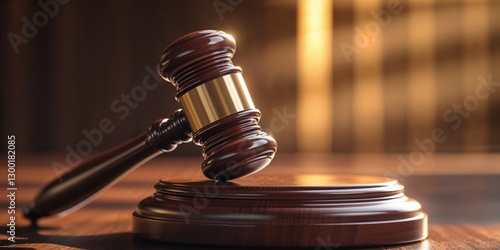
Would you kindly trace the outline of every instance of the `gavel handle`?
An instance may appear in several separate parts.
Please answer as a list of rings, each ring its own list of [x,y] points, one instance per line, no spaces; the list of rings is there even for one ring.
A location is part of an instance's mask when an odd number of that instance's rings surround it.
[[[164,152],[169,152],[174,150],[178,144],[191,141],[192,136],[189,126],[182,110],[176,110],[169,119],[160,119],[154,122],[147,132],[131,140],[92,158],[84,162],[73,170],[48,184],[38,195],[24,210],[24,216],[36,224],[37,219],[47,216],[65,214],[82,206],[89,202],[101,191],[115,183],[118,179],[146,162]]]

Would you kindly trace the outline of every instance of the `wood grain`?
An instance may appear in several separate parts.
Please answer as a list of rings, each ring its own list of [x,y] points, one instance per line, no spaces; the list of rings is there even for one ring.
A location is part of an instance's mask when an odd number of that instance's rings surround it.
[[[133,214],[132,231],[134,235],[143,238],[168,242],[205,244],[215,246],[232,246],[315,247],[321,242],[327,240],[326,246],[382,246],[419,241],[427,237],[427,217],[418,201],[404,195],[404,187],[395,180],[387,177],[352,175],[282,175],[257,175],[227,183],[217,183],[205,180],[198,181],[173,179],[159,182],[155,185],[156,192],[151,196],[141,201]]]
[[[30,157],[24,156],[19,158],[17,173],[18,189],[16,204],[19,217],[16,217],[16,245],[10,245],[6,238],[6,226],[0,226],[0,248],[16,249],[211,249],[205,246],[168,244],[139,240],[133,237],[131,233],[132,214],[138,202],[153,193],[153,186],[160,178],[183,178],[202,179],[203,175],[200,170],[202,158],[161,158],[153,161],[140,168],[106,191],[89,205],[65,217],[40,219],[41,229],[29,228],[29,221],[20,216],[20,211],[35,195],[41,186],[56,176],[50,165],[53,160],[61,160],[62,156],[44,156]],[[500,178],[498,164],[500,156],[495,154],[453,155],[442,155],[436,154],[415,170],[414,174],[403,179],[407,195],[418,200],[429,215],[429,238],[418,243],[393,246],[379,249],[500,249],[500,207],[500,198],[497,193],[500,188]],[[382,175],[397,168],[398,155],[359,155],[307,156],[279,155],[268,168],[257,174],[301,173],[318,174],[361,173]],[[326,239],[319,239],[317,249],[333,249]],[[2,209],[0,213],[0,225],[7,225],[6,209]],[[2,193],[0,203],[0,207],[7,208],[7,201]],[[5,192],[4,181],[0,192]]]

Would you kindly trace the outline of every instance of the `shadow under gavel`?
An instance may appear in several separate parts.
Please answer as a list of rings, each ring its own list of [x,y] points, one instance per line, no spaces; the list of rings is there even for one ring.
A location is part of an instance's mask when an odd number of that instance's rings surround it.
[[[204,160],[202,170],[206,177],[219,181],[224,181],[252,174],[267,166],[274,156],[277,148],[277,142],[261,130],[259,125],[260,111],[255,108],[241,73],[241,68],[234,66],[231,60],[236,48],[233,36],[220,31],[207,30],[191,33],[178,39],[166,48],[162,55],[159,70],[160,75],[177,88],[176,98],[184,109],[175,111],[169,119],[160,119],[153,123],[147,132],[125,143],[86,161],[76,168],[47,185],[24,210],[24,216],[34,223],[41,217],[63,214],[86,204],[99,192],[113,184],[122,176],[162,153],[173,151],[177,145],[192,141],[202,147]]]

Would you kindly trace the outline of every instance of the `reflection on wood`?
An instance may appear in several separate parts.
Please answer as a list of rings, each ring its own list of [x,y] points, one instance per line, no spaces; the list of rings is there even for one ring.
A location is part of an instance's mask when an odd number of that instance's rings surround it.
[[[396,245],[385,249],[500,249],[500,219],[497,212],[500,208],[500,198],[497,193],[500,188],[500,169],[498,165],[500,154],[456,154],[442,155],[436,154],[424,164],[418,168],[414,175],[404,180],[405,194],[418,200],[429,215],[429,238],[421,242],[407,245]],[[114,187],[106,191],[92,203],[68,216],[62,217],[47,218],[40,221],[41,228],[29,228],[29,221],[21,217],[16,220],[16,247],[42,249],[52,248],[57,249],[67,247],[85,249],[182,249],[220,249],[220,247],[181,245],[137,240],[132,236],[131,214],[140,200],[154,193],[153,185],[159,178],[170,179],[174,178],[194,180],[204,178],[199,168],[202,160],[198,158],[158,158],[128,175]],[[398,157],[391,155],[327,155],[310,157],[291,155],[280,156],[267,168],[255,176],[291,174],[318,174],[322,176],[342,173],[371,174],[383,175],[384,171],[391,171],[396,167],[394,162]],[[20,208],[24,207],[33,197],[40,187],[55,176],[49,165],[52,160],[64,157],[46,155],[30,158],[26,156],[19,159],[18,182],[19,191],[16,201]],[[4,247],[8,242],[4,241],[6,236],[3,232],[0,238]],[[7,217],[3,216],[0,220],[1,225],[7,224]],[[328,238],[323,238],[319,245],[329,243]],[[0,206],[6,207],[6,199],[1,199]],[[0,231],[6,232],[6,226],[1,226]],[[311,179],[320,180],[314,175]]]
[[[371,246],[390,245],[418,241],[427,237],[427,217],[418,202],[403,195],[404,187],[394,180],[387,177],[343,175],[284,175],[258,175],[227,183],[215,183],[211,181],[197,181],[176,179],[161,181],[155,185],[155,194],[141,201],[133,215],[132,232],[139,237],[167,242],[231,246],[308,247],[318,246],[318,239],[328,239],[330,246]]]

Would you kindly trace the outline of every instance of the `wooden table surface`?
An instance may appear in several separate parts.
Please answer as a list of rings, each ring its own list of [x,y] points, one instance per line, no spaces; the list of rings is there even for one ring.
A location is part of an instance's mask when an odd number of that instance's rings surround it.
[[[434,154],[410,168],[400,169],[400,155],[278,155],[272,164],[258,174],[357,174],[386,175],[396,177],[405,185],[407,195],[418,200],[429,215],[429,238],[421,242],[410,244],[392,246],[378,249],[500,249],[500,154]],[[64,162],[64,156],[40,156],[26,157],[18,156],[16,175],[16,244],[11,244],[7,239],[7,190],[5,184],[7,170],[3,167],[1,172],[0,248],[19,249],[220,249],[215,247],[188,245],[179,245],[151,242],[134,238],[131,233],[131,214],[139,201],[153,193],[153,186],[158,179],[179,178],[199,179],[203,177],[199,168],[202,158],[161,157],[150,162],[128,175],[111,188],[100,194],[96,200],[79,210],[64,217],[41,219],[39,228],[31,228],[28,221],[21,216],[22,210],[44,184],[57,176],[50,164],[54,161]],[[333,249],[318,242],[316,249]]]

